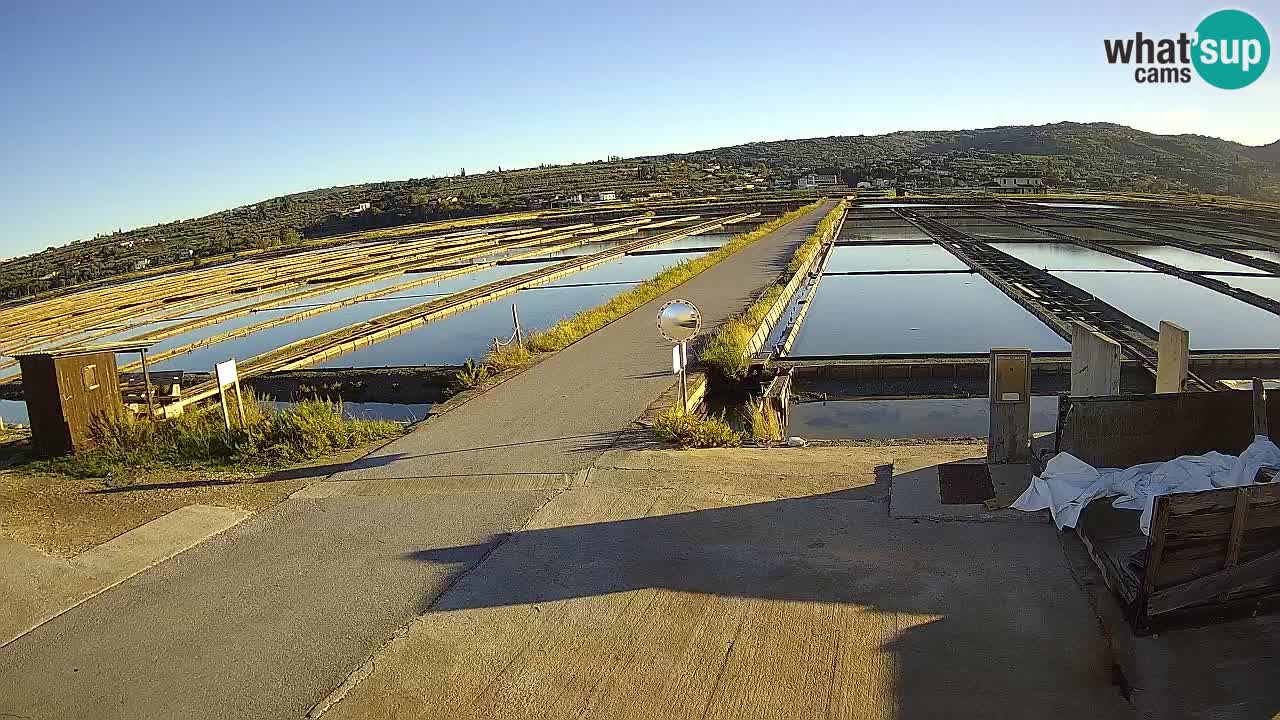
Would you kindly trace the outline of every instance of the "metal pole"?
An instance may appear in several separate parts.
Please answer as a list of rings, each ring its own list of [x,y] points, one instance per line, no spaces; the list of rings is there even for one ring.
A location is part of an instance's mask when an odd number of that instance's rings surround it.
[[[144,378],[145,394],[150,417],[155,418],[155,404],[153,399],[152,386],[150,381],[145,349],[140,351],[141,367]]]
[[[680,374],[682,407],[684,411],[688,411],[687,373],[687,365],[686,344],[683,340],[680,344],[680,358],[681,370]]]

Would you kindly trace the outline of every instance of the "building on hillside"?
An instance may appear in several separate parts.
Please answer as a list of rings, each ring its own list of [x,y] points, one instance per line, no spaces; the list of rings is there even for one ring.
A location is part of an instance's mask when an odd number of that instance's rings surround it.
[[[873,185],[868,181],[861,181],[856,184],[857,189],[870,189]]]
[[[814,174],[812,173],[801,177],[796,180],[796,187],[802,189],[809,189],[832,188],[842,185],[838,175],[830,174]]]
[[[618,196],[616,191],[601,191],[597,192],[583,193],[582,200],[589,203],[594,202],[612,202],[617,200]]]
[[[1004,193],[1043,193],[1048,191],[1042,178],[1034,177],[998,177],[992,179],[985,187],[994,191]]]

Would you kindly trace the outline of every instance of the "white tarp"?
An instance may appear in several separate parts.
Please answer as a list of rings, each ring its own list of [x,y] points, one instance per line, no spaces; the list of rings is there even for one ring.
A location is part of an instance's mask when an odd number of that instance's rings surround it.
[[[1251,484],[1261,467],[1280,467],[1280,449],[1265,436],[1258,436],[1240,457],[1213,452],[1198,456],[1183,456],[1170,461],[1141,464],[1127,469],[1096,468],[1067,453],[1061,453],[1049,460],[1042,475],[1033,477],[1028,488],[1011,506],[1028,512],[1049,509],[1058,528],[1074,527],[1082,510],[1091,501],[1100,497],[1116,496],[1113,507],[1141,511],[1140,526],[1143,533],[1148,534],[1155,497],[1176,492],[1192,492]]]

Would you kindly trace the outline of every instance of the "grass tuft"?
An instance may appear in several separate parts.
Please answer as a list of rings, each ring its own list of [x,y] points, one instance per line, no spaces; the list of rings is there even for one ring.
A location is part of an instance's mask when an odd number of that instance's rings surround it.
[[[748,420],[752,439],[761,444],[782,440],[782,429],[778,421],[777,415],[768,409],[762,400],[750,403]]]
[[[71,456],[32,461],[27,469],[81,477],[110,477],[126,473],[167,469],[267,470],[353,448],[401,434],[401,426],[391,421],[349,420],[342,416],[341,404],[316,399],[299,402],[287,409],[277,409],[257,400],[246,401],[244,425],[233,414],[233,430],[227,431],[218,405],[192,409],[170,420],[154,420],[126,412],[96,417],[89,428],[96,446]]]
[[[465,390],[481,385],[489,379],[490,375],[490,368],[486,365],[477,365],[472,359],[467,359],[460,370],[456,373],[454,383],[461,390]]]
[[[661,440],[678,445],[681,449],[696,448],[735,447],[741,445],[742,435],[730,427],[723,416],[717,417],[702,418],[677,406],[672,406],[658,416],[655,422],[655,432]]]

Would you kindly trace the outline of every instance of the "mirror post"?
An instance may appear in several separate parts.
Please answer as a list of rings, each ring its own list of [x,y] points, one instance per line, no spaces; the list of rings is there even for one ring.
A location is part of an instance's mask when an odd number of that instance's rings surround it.
[[[680,361],[681,367],[680,372],[682,408],[686,413],[688,410],[687,377],[687,362],[686,341],[681,341],[679,346],[680,348]]]

